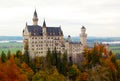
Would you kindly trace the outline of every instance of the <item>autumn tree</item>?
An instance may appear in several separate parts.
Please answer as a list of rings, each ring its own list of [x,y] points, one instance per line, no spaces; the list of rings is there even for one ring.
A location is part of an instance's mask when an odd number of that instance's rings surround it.
[[[63,75],[59,74],[56,68],[49,68],[49,69],[42,71],[44,70],[41,70],[34,75],[32,79],[32,81],[66,81],[65,77]]]
[[[77,77],[78,75],[79,77],[80,71],[76,65],[74,63],[69,69],[69,74],[68,74],[70,79],[73,81],[75,81]]]
[[[32,77],[34,74],[33,70],[24,62],[21,64],[21,68],[23,72],[27,77],[29,80],[30,81],[32,80]]]
[[[0,63],[0,80],[3,81],[28,81],[27,76],[21,72],[21,71],[17,65],[16,64],[13,56],[11,56],[9,60],[3,63]]]

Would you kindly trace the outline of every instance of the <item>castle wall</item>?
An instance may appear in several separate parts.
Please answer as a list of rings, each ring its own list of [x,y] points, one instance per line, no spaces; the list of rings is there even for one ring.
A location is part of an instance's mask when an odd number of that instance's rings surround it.
[[[48,50],[48,47],[52,52],[56,46],[56,50],[62,52],[60,53],[64,53],[64,47],[62,47],[62,43],[64,42],[63,37],[64,36],[46,36],[46,41],[43,36],[31,36],[29,39],[29,44],[28,42],[29,46],[29,51],[31,54],[35,54],[30,56],[33,56],[31,57],[38,56],[46,56],[46,54]]]

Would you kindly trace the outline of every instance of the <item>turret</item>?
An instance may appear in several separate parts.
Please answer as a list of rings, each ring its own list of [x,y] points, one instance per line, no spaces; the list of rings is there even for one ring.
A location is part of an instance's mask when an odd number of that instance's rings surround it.
[[[80,37],[80,41],[84,47],[87,46],[86,37],[87,39],[86,28],[83,26],[82,25]]]
[[[83,34],[85,34],[86,30],[87,29],[83,26],[82,25],[81,32]]]
[[[44,20],[42,28],[43,28],[43,35],[46,35],[46,24],[45,20]]]
[[[71,42],[71,37],[72,36],[68,35],[67,42]]]
[[[36,9],[33,15],[33,25],[38,25],[38,19]]]

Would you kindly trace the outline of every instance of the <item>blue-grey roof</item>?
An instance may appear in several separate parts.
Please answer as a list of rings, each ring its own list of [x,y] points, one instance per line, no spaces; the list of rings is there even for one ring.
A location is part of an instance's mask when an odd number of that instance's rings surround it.
[[[42,32],[42,27],[38,25],[28,25],[27,28],[29,33],[31,33],[31,36],[42,36],[43,35]],[[47,36],[58,36],[63,35],[63,33],[60,27],[46,27]]]
[[[62,35],[63,35],[63,33],[60,27],[48,27],[46,28],[47,34],[48,36],[53,35],[57,36]]]
[[[42,27],[38,25],[30,25],[32,26],[28,25],[27,27],[29,34],[30,32],[33,37],[34,35],[37,36],[42,36]]]

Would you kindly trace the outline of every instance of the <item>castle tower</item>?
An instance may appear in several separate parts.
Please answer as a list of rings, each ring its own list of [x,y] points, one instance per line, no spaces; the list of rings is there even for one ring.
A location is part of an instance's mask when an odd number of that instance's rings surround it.
[[[33,25],[38,25],[38,19],[36,9],[33,16]]]
[[[46,54],[48,50],[46,46],[47,42],[46,38],[47,40],[47,33],[46,28],[46,24],[45,20],[44,20],[42,28],[43,31],[42,31],[44,43],[43,44],[43,53]]]
[[[86,28],[83,26],[82,25],[80,37],[80,41],[83,45],[84,47],[87,46],[86,37],[87,39]]]

